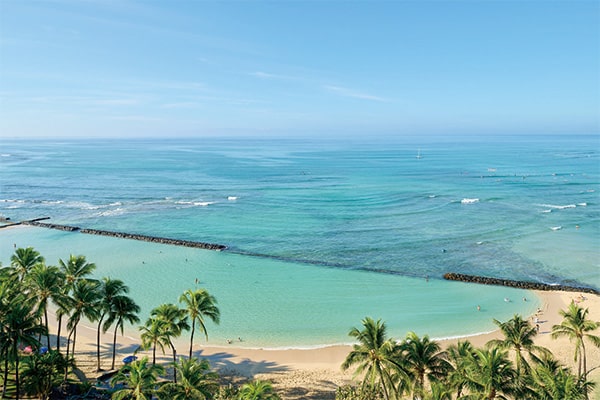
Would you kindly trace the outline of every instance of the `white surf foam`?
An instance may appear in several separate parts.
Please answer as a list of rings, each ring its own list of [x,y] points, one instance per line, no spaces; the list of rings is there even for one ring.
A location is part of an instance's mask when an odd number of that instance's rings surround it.
[[[479,198],[463,198],[461,201],[462,204],[470,204],[477,203],[479,202]]]
[[[538,206],[545,207],[553,209],[563,209],[576,208],[576,205],[574,204],[562,205],[542,204],[537,204]]]

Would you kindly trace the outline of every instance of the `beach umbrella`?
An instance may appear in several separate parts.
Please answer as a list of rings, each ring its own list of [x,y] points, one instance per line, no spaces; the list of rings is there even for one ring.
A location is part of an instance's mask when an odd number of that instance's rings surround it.
[[[138,359],[137,358],[137,357],[133,355],[131,355],[124,358],[123,361],[124,364],[128,364]]]

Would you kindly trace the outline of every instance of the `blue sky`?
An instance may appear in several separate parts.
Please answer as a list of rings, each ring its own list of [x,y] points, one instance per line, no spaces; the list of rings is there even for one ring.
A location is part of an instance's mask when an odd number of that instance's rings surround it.
[[[516,134],[600,133],[600,1],[242,1],[34,1],[0,0],[0,136],[8,137],[289,136]]]

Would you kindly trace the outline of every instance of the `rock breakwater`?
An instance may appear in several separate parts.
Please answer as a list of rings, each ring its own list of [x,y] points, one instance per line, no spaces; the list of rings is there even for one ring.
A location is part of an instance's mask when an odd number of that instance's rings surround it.
[[[80,229],[79,233],[107,236],[125,239],[129,239],[164,244],[181,246],[186,247],[199,248],[219,251],[227,249],[226,245],[208,243],[177,239],[168,238],[137,234],[126,233],[93,229]]]
[[[581,292],[600,295],[600,291],[593,288],[576,286],[562,285],[553,285],[536,282],[511,280],[470,275],[454,273],[446,273],[443,277],[447,280],[459,281],[464,282],[490,285],[503,286],[529,290],[558,291]]]
[[[219,251],[227,249],[225,245],[202,242],[145,235],[112,231],[84,228],[74,226],[39,222],[50,218],[48,217],[31,220],[23,221],[13,224],[16,225],[20,224],[72,232],[77,232],[87,234],[113,237],[115,238],[136,240],[162,244],[172,245],[195,248]]]

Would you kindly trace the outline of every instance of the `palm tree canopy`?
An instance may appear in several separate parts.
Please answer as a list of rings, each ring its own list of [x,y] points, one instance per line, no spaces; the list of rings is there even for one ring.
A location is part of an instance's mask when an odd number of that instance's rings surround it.
[[[57,266],[47,266],[44,264],[37,264],[30,271],[25,278],[33,296],[37,298],[40,309],[45,310],[48,299],[53,299],[58,306],[61,290],[61,286],[63,281],[63,277]]]
[[[186,310],[178,308],[175,304],[162,304],[151,311],[151,316],[159,320],[165,321],[167,324],[163,325],[163,329],[167,330],[171,337],[179,337],[185,329],[189,331],[190,327],[186,313]]]
[[[136,360],[130,364],[126,365],[113,377],[112,382],[113,386],[119,383],[125,383],[127,387],[117,391],[113,395],[112,399],[135,399],[133,400],[151,399],[159,375],[164,373],[164,368],[159,365],[148,365],[148,358],[145,357],[140,360]]]
[[[215,297],[209,294],[209,292],[204,289],[193,290],[189,289],[179,297],[179,302],[183,303],[188,315],[194,325],[197,320],[208,341],[208,336],[205,324],[205,317],[211,319],[214,323],[219,324],[220,320],[220,310],[216,305],[217,301]]]
[[[586,318],[589,311],[588,309],[584,309],[573,302],[572,301],[567,310],[561,310],[559,314],[563,317],[563,321],[559,324],[552,327],[552,337],[555,338],[562,336],[566,336],[573,340],[581,340],[585,336],[589,338],[595,346],[600,347],[600,338],[596,336],[587,334],[585,333],[596,330],[600,326],[600,322],[592,321]]]
[[[71,254],[67,262],[66,262],[59,258],[59,266],[65,275],[66,280],[68,285],[72,285],[75,281],[79,279],[84,278],[92,274],[96,267],[95,263],[88,263],[84,255],[80,255],[76,256]]]
[[[280,398],[276,393],[274,393],[272,385],[268,382],[259,380],[254,381],[249,383],[244,384],[241,388],[239,394],[239,400],[275,400]]]
[[[78,324],[82,317],[86,317],[91,322],[96,321],[99,315],[100,294],[98,290],[99,285],[97,281],[91,281],[86,279],[75,281],[72,294],[73,304],[72,312],[67,327],[71,329]]]
[[[500,329],[504,336],[504,339],[497,339],[491,340],[485,345],[489,347],[495,346],[504,349],[511,349],[515,351],[517,372],[520,372],[522,361],[527,369],[529,367],[528,363],[522,358],[521,351],[525,350],[530,354],[536,353],[541,354],[547,354],[548,350],[543,347],[535,345],[534,339],[537,334],[537,329],[519,315],[514,315],[513,318],[505,322],[501,322],[495,319],[493,321]]]
[[[465,385],[469,390],[472,395],[483,396],[486,398],[493,399],[499,394],[510,395],[514,390],[513,382],[516,377],[516,371],[512,368],[512,364],[508,357],[507,351],[496,347],[490,347],[492,348],[476,349],[468,360],[465,370],[467,379]]]
[[[115,296],[112,300],[112,302],[107,319],[103,325],[103,330],[105,331],[116,321],[123,335],[124,330],[123,325],[124,320],[134,325],[140,321],[138,315],[140,308],[130,297],[124,296]]]
[[[39,252],[32,247],[25,248],[20,248],[16,249],[14,254],[11,257],[11,266],[14,267],[20,277],[21,281],[27,273],[36,265],[44,262],[44,257],[41,256]]]
[[[177,364],[178,383],[173,383],[169,382],[161,387],[157,394],[161,398],[172,400],[197,400],[211,399],[218,390],[219,386],[219,378],[218,374],[210,371],[210,365],[207,359],[200,361],[196,358],[186,359],[181,358]]]
[[[422,390],[425,377],[434,382],[442,378],[450,368],[450,364],[446,360],[446,353],[441,351],[440,345],[436,341],[431,341],[427,335],[420,338],[415,332],[409,332],[406,338],[400,346],[402,353],[402,358],[401,363],[405,370],[409,372],[415,383]]]
[[[341,367],[344,371],[354,365],[358,365],[355,372],[355,377],[364,372],[363,387],[375,387],[380,385],[386,398],[389,398],[389,391],[395,391],[395,387],[394,383],[401,379],[405,378],[405,373],[399,367],[396,361],[398,347],[393,339],[387,338],[386,327],[385,323],[380,320],[374,321],[371,317],[367,317],[362,321],[363,327],[362,331],[355,327],[350,330],[349,335],[357,340],[358,344],[353,345],[353,349],[346,358]]]

